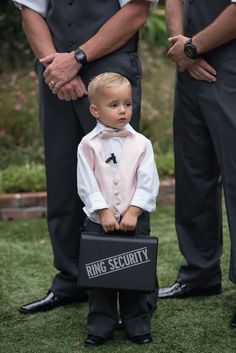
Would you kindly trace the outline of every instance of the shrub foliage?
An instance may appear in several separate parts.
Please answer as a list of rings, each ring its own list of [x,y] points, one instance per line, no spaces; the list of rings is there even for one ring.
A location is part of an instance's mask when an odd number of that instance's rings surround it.
[[[16,69],[23,66],[25,67],[31,65],[31,61],[33,57],[32,53],[29,47],[25,36],[21,28],[21,19],[20,12],[14,5],[12,0],[1,0],[0,5],[0,45],[1,49],[0,64],[0,70],[12,69]]]

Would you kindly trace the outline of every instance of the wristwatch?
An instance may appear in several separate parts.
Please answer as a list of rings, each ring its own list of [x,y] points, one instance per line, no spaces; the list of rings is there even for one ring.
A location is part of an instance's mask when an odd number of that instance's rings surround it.
[[[85,65],[87,62],[87,58],[86,54],[82,49],[78,48],[78,49],[74,51],[74,56],[77,61],[78,62],[82,65]]]
[[[198,52],[196,47],[192,42],[192,38],[191,38],[187,40],[184,45],[184,52],[187,57],[192,59],[196,59],[198,56]]]

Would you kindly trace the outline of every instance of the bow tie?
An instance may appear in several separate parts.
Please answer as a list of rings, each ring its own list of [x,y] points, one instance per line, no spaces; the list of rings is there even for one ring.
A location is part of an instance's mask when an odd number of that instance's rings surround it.
[[[102,139],[105,139],[115,137],[128,137],[126,136],[130,135],[130,131],[126,129],[123,129],[119,130],[113,130],[115,131],[105,130],[101,131],[99,135]]]

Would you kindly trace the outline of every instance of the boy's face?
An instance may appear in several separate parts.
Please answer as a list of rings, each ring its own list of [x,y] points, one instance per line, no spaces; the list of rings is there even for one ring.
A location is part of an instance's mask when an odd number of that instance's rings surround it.
[[[95,103],[90,105],[90,111],[92,115],[100,121],[103,125],[114,128],[120,129],[130,122],[132,115],[132,98],[131,87],[128,83],[124,83],[119,86],[104,88],[97,98]]]

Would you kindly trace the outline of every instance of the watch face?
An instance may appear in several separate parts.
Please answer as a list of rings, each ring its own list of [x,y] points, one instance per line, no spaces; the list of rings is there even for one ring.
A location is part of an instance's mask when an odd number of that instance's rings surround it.
[[[196,57],[197,55],[197,50],[195,46],[191,43],[186,43],[184,47],[184,51],[187,57],[192,58],[192,59]]]
[[[80,62],[81,61],[83,61],[84,56],[82,52],[79,52],[74,55],[76,55],[76,59]]]
[[[86,64],[87,62],[87,58],[85,53],[80,49],[77,50],[77,52],[76,50],[74,55],[77,61],[82,64]]]

